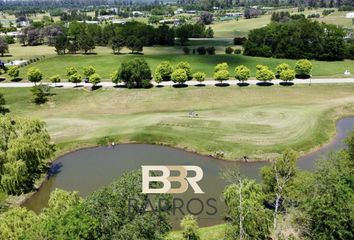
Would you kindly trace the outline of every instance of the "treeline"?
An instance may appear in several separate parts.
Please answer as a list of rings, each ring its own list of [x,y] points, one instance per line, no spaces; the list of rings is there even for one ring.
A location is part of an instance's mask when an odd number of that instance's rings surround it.
[[[177,3],[181,5],[186,5],[192,7],[190,8],[199,9],[210,10],[214,7],[224,8],[233,7],[245,7],[258,5],[263,6],[276,7],[287,6],[302,7],[300,8],[307,7],[311,7],[313,8],[318,7],[322,7],[322,8],[326,7],[330,8],[339,7],[343,7],[354,6],[354,2],[351,0],[216,0],[218,1],[210,0],[201,1],[191,0],[178,0]]]
[[[302,58],[324,60],[342,60],[345,58],[354,58],[353,51],[353,41],[345,41],[346,33],[344,29],[334,25],[321,23],[301,18],[298,20],[291,20],[283,22],[273,22],[265,27],[257,29],[251,30],[248,36],[248,40],[244,44],[244,55],[255,56],[270,57],[283,58],[298,59]],[[286,16],[281,16],[285,19]]]
[[[184,44],[191,38],[213,37],[213,32],[211,28],[206,28],[205,25],[197,23],[193,24],[185,24],[173,27],[166,25],[160,25],[156,27],[140,22],[135,21],[124,24],[109,24],[103,25],[82,23],[74,21],[67,27],[62,24],[52,24],[45,26],[38,24],[33,24],[30,26],[22,29],[18,37],[19,42],[23,45],[28,45],[32,46],[46,43],[51,46],[54,46],[58,54],[72,53],[73,54],[82,51],[85,53],[92,51],[96,46],[111,46],[114,53],[119,53],[123,47],[129,48],[133,53],[142,52],[144,46],[163,45],[175,45],[175,38],[180,39],[180,43]]]

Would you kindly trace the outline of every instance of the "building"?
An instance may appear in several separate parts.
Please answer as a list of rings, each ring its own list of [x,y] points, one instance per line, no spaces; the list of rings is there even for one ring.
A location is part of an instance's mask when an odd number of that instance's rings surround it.
[[[354,18],[354,12],[350,12],[346,14],[346,18]]]
[[[177,25],[181,23],[180,19],[163,19],[165,20],[160,20],[159,23],[162,24],[172,24]]]
[[[179,8],[175,11],[174,12],[175,15],[181,14],[185,11],[181,8]]]

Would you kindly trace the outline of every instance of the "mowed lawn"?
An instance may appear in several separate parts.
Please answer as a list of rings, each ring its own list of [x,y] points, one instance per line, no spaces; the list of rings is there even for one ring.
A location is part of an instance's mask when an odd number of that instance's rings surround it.
[[[186,61],[191,64],[193,72],[201,71],[206,73],[208,78],[212,78],[215,65],[226,61],[230,66],[231,77],[232,78],[235,67],[242,64],[250,68],[252,77],[255,77],[256,67],[259,63],[267,65],[274,70],[278,64],[285,62],[294,67],[296,60],[268,58],[243,56],[233,54],[229,55],[220,52],[215,55],[184,55],[179,47],[156,47],[146,48],[145,55],[133,55],[129,54],[115,55],[111,54],[109,48],[97,48],[98,55],[85,55],[81,54],[58,56],[50,56],[20,69],[20,76],[25,79],[28,68],[33,67],[39,68],[44,74],[44,80],[48,80],[52,75],[59,74],[64,80],[66,77],[66,68],[72,66],[76,67],[82,72],[83,67],[91,65],[95,67],[97,71],[105,81],[109,81],[110,75],[113,71],[117,70],[123,61],[135,58],[144,58],[150,66],[153,72],[158,64],[164,61],[169,61],[174,65],[181,61]],[[346,61],[328,62],[313,61],[313,76],[318,78],[323,77],[344,77],[343,73],[347,69],[354,74],[354,61],[350,60],[344,60]]]
[[[200,228],[198,232],[201,240],[220,240],[224,238],[226,226],[227,225],[223,224],[221,225],[217,225],[210,227],[208,227]],[[182,233],[182,231],[172,231],[168,236],[166,240],[182,240],[184,239]]]
[[[120,142],[139,142],[164,144],[204,154],[213,155],[219,151],[224,151],[224,159],[237,160],[245,156],[255,160],[267,160],[275,157],[288,147],[305,152],[328,141],[335,131],[335,125],[334,120],[343,115],[354,115],[354,85],[328,85],[304,86],[296,85],[292,87],[283,87],[279,86],[265,87],[252,86],[244,88],[236,86],[224,87],[191,87],[180,89],[169,87],[146,89],[102,89],[92,92],[88,90],[70,89],[53,89],[55,95],[50,102],[42,106],[37,106],[31,103],[31,94],[29,89],[1,89],[13,114],[38,118],[45,121],[54,142],[59,144],[59,149],[66,150],[83,146],[90,146],[111,141]],[[188,118],[189,111],[195,111],[199,116],[195,118]]]

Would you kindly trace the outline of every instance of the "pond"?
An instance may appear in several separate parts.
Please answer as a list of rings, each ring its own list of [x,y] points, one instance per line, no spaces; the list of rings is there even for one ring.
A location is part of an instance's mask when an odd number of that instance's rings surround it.
[[[252,163],[223,161],[210,157],[204,156],[165,146],[144,144],[121,144],[114,147],[99,147],[79,150],[63,156],[54,161],[51,171],[57,172],[45,181],[40,189],[29,200],[25,202],[24,206],[37,212],[47,205],[50,193],[56,188],[59,188],[70,191],[79,191],[81,196],[86,196],[100,187],[109,184],[115,179],[121,176],[124,172],[137,169],[141,169],[141,165],[195,165],[201,167],[204,173],[204,177],[199,184],[205,194],[197,196],[204,202],[209,198],[213,198],[217,199],[217,206],[218,213],[213,216],[202,214],[198,217],[200,226],[207,226],[222,223],[225,207],[220,198],[222,192],[226,184],[220,177],[220,170],[226,168],[237,166],[240,168],[241,173],[251,178],[259,180],[259,169],[268,163],[264,162]],[[337,133],[333,140],[322,148],[299,159],[298,166],[303,170],[314,170],[315,160],[331,151],[344,147],[343,140],[353,128],[354,122],[354,117],[349,117],[339,120],[336,125]],[[190,190],[178,197],[187,201],[195,196]],[[175,216],[171,218],[174,228],[178,226],[180,216]]]

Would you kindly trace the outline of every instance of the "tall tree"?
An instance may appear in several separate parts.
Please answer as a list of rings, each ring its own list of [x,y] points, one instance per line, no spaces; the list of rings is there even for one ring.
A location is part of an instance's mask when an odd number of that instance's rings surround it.
[[[236,240],[255,239],[266,239],[270,234],[270,211],[265,208],[263,204],[265,197],[262,191],[261,186],[254,181],[243,177],[240,173],[238,169],[231,169],[224,170],[223,176],[230,184],[224,189],[223,195],[227,208],[227,221],[228,223],[226,233],[226,239]]]
[[[0,155],[0,189],[9,194],[20,194],[28,191],[32,189],[34,181],[39,178],[42,172],[45,171],[45,166],[46,160],[53,154],[53,147],[50,142],[50,137],[45,128],[45,123],[35,120],[10,117],[6,116],[0,116],[0,133],[4,140],[0,145],[0,149],[3,154]]]
[[[268,196],[268,199],[271,205],[272,204],[274,208],[273,217],[273,227],[275,234],[276,239],[278,239],[281,231],[278,222],[279,214],[284,205],[284,201],[286,201],[286,190],[291,184],[297,172],[296,163],[298,156],[296,152],[287,148],[282,155],[272,162],[271,166],[267,166],[262,168],[262,172],[263,186],[265,192]]]
[[[6,106],[5,108],[6,103],[5,99],[2,93],[0,93],[0,114],[4,115],[5,114],[9,112],[9,110]]]
[[[1,56],[5,56],[3,55],[8,52],[8,44],[5,38],[5,37],[0,36],[0,52]]]

